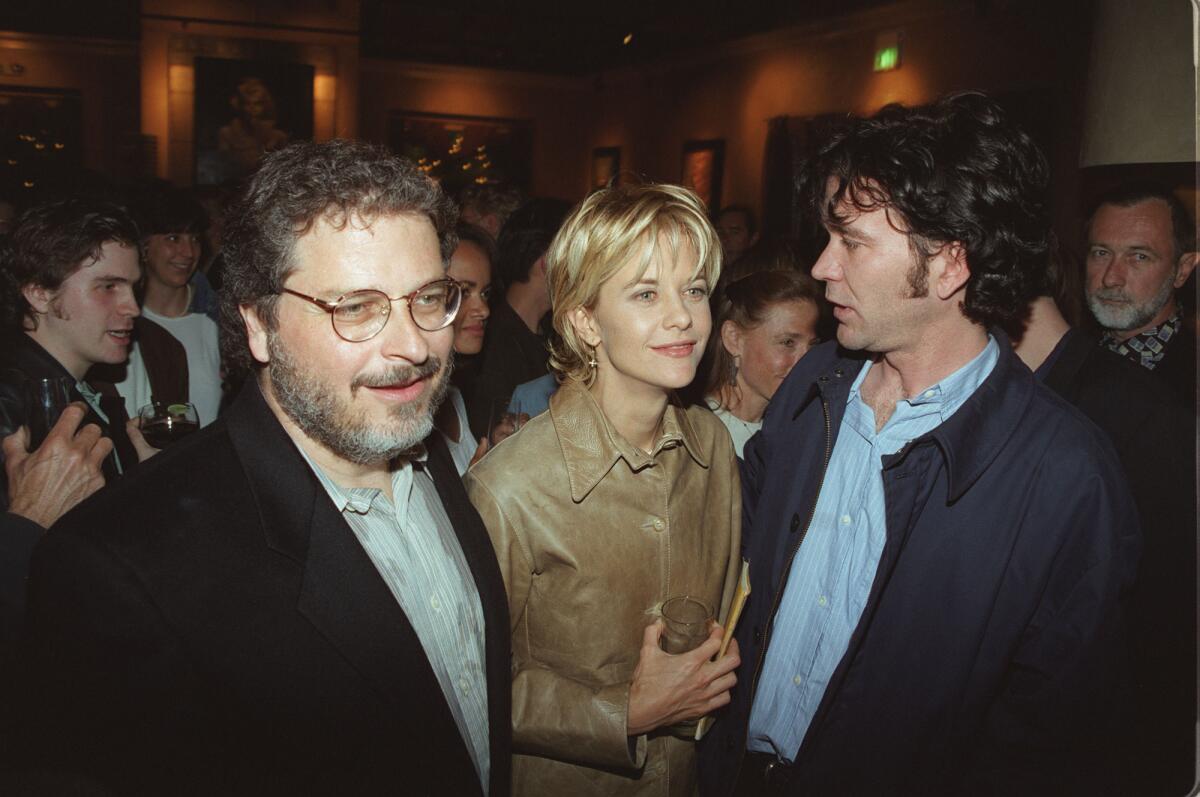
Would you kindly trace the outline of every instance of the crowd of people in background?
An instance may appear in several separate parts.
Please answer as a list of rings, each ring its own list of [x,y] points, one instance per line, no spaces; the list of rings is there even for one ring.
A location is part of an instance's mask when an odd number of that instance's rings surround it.
[[[1081,263],[1055,245],[1046,204],[1049,176],[1044,155],[989,97],[963,92],[918,108],[891,106],[839,129],[797,180],[798,213],[824,230],[823,250],[811,263],[796,239],[760,229],[750,205],[708,208],[687,188],[622,178],[573,202],[485,184],[452,199],[411,163],[364,142],[297,142],[265,156],[245,185],[210,198],[160,181],[131,190],[89,188],[24,207],[0,239],[0,435],[4,435],[0,528],[0,665],[7,679],[0,784],[29,793],[163,794],[376,793],[518,795],[1017,794],[1185,794],[1196,777],[1196,319],[1184,295],[1198,260],[1194,217],[1170,189],[1144,182],[1117,185],[1087,210]],[[709,610],[692,649],[667,652],[664,602],[683,595]],[[1072,270],[1081,276],[1088,319],[1074,327],[1064,315]]]

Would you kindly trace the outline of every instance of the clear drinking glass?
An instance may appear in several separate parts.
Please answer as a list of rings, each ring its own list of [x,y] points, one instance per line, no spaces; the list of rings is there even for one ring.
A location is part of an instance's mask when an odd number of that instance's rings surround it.
[[[511,403],[511,397],[506,396],[491,401],[490,406],[488,430],[489,443],[494,446],[520,429],[527,417],[523,414],[516,414],[509,411],[509,407]]]
[[[707,639],[714,617],[713,608],[697,598],[685,595],[669,597],[662,605],[661,612],[664,623],[664,629],[660,639],[661,648],[668,653],[677,654],[688,652],[699,646]]]
[[[677,654],[689,652],[700,646],[707,639],[714,620],[714,609],[701,599],[685,595],[671,597],[664,601],[660,610],[664,625],[663,633],[660,638],[660,646],[666,653]],[[694,738],[699,719],[695,719],[674,724],[665,728],[666,732],[678,738],[690,740]]]
[[[32,379],[27,382],[25,388],[25,401],[29,434],[28,450],[32,452],[42,444],[50,430],[58,420],[64,408],[72,402],[71,392],[75,385],[74,380],[67,377],[52,377],[54,378]]]

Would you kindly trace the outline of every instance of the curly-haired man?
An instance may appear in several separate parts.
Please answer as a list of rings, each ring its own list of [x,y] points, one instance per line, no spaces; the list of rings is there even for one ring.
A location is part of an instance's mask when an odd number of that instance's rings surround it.
[[[920,108],[887,107],[870,119],[854,121],[823,150],[810,185],[830,241],[814,268],[839,321],[837,340],[816,348],[797,364],[768,407],[762,431],[746,446],[743,473],[744,536],[753,589],[736,637],[748,663],[699,760],[707,794],[918,794],[1067,793],[1088,787],[1082,778],[1115,714],[1110,700],[1121,637],[1121,594],[1133,575],[1140,543],[1136,513],[1110,446],[1094,426],[1035,380],[998,328],[1025,310],[1047,255],[1049,228],[1043,203],[1047,167],[1036,147],[983,95],[968,92]]]
[[[411,164],[369,144],[332,141],[294,145],[268,155],[240,199],[226,233],[222,313],[225,361],[252,374],[227,414],[163,454],[158,462],[78,507],[37,550],[30,578],[27,640],[32,685],[22,699],[19,765],[82,776],[117,794],[216,794],[381,793],[505,795],[509,787],[510,632],[501,576],[490,544],[431,419],[447,380],[460,286],[444,273],[454,242],[454,208],[438,187]]]

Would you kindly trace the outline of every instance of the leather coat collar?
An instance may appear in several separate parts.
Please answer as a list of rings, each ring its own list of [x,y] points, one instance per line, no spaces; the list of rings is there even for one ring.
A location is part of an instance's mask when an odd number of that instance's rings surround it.
[[[682,444],[695,462],[703,468],[709,467],[696,433],[684,409],[673,403],[668,404],[664,418],[662,435],[651,453],[641,452],[618,433],[585,387],[579,383],[567,382],[550,398],[550,413],[564,458],[573,502],[581,503],[619,460],[624,459],[632,471],[637,472],[652,465],[660,451]]]

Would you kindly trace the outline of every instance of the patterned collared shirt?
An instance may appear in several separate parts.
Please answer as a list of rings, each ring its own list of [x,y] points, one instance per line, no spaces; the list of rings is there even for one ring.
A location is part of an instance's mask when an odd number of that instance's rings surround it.
[[[1124,341],[1118,339],[1110,333],[1105,333],[1100,340],[1101,344],[1117,354],[1149,370],[1153,370],[1163,358],[1167,344],[1179,331],[1181,324],[1181,314],[1177,312],[1160,325],[1148,329]]]
[[[489,790],[490,762],[487,686],[484,664],[485,642],[483,613],[476,584],[433,481],[423,466],[425,456],[392,472],[392,501],[376,488],[340,488],[303,450],[296,446],[363,547],[410,622],[436,676],[455,721],[473,759],[485,796]]]

